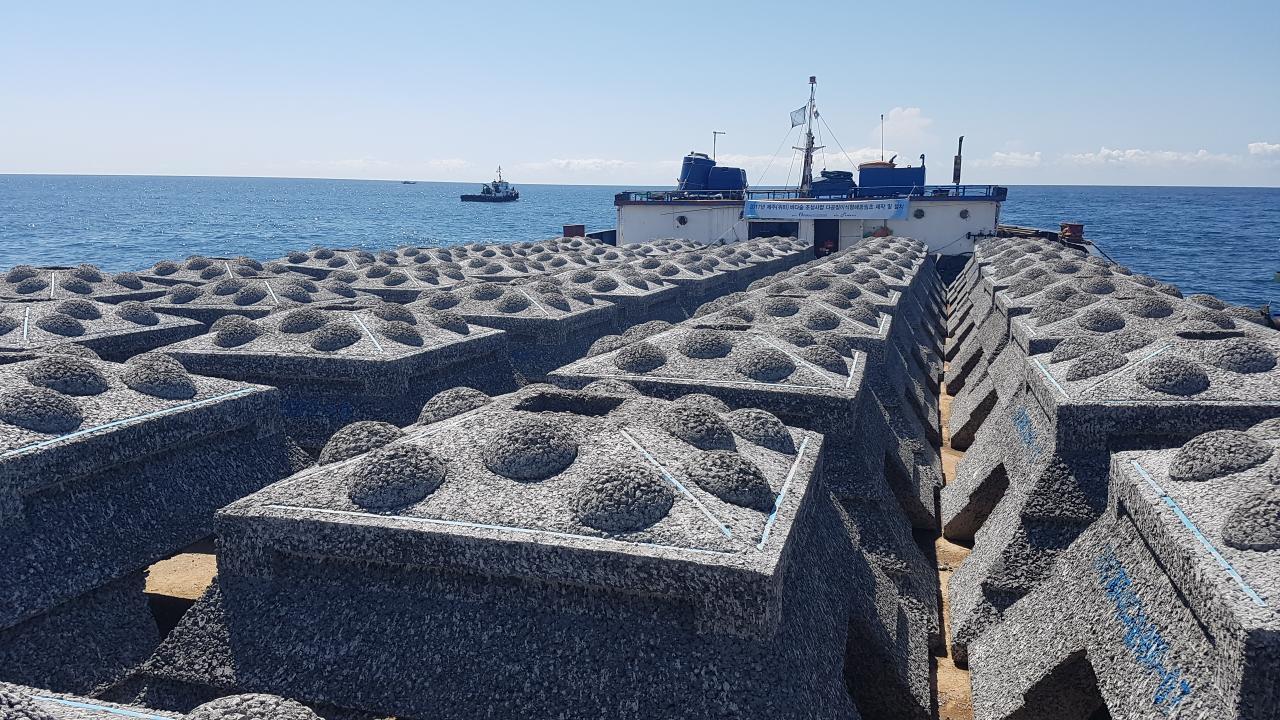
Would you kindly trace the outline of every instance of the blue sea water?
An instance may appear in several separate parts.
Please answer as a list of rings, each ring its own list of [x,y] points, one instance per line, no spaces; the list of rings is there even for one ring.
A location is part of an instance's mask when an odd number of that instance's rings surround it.
[[[598,186],[520,185],[522,200],[505,204],[460,203],[458,194],[475,191],[475,184],[255,178],[0,175],[0,271],[18,263],[60,265],[90,262],[112,272],[145,268],[161,258],[181,258],[191,254],[244,255],[266,260],[315,245],[378,249],[398,246],[532,240],[558,235],[563,224],[580,223],[597,230],[615,226],[614,193],[630,188]],[[1280,284],[1273,279],[1280,266],[1280,188],[1200,188],[1064,186],[1014,186],[1003,209],[1003,222],[1055,229],[1062,220],[1084,221],[1087,234],[1119,263],[1179,285],[1186,293],[1208,292],[1238,304],[1256,305],[1280,299]]]

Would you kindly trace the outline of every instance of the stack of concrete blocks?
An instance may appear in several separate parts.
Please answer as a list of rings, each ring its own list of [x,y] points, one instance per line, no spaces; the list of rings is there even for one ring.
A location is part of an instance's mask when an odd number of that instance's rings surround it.
[[[196,605],[147,668],[145,696],[189,704],[210,692],[273,692],[307,701],[413,718],[534,717],[598,718],[706,717],[859,718],[846,689],[843,667],[853,621],[862,635],[876,626],[875,573],[848,542],[836,507],[822,486],[823,437],[758,411],[731,413],[708,398],[668,402],[623,391],[577,392],[534,385],[486,404],[460,407],[378,449],[311,470],[226,508],[220,516],[219,576],[215,590]],[[869,645],[851,648],[871,673],[881,668]]]
[[[288,277],[264,277],[247,279],[227,277],[201,285],[180,284],[168,287],[163,295],[147,303],[157,312],[196,320],[208,327],[224,316],[237,315],[256,320],[278,310],[308,305],[323,308],[349,306],[363,299],[377,299],[374,295],[354,289],[350,285],[334,279],[316,281],[304,276]]]
[[[1036,589],[1005,612],[1003,621],[970,645],[976,718],[987,720],[1010,718],[1166,717],[1264,720],[1280,716],[1280,477],[1280,423],[1273,419],[1246,430],[1211,431],[1173,448],[1118,452],[1111,458],[1108,507],[1102,517],[1061,555],[1053,570]]]
[[[147,300],[159,296],[165,290],[165,286],[146,279],[135,273],[126,272],[108,275],[92,264],[83,264],[77,267],[34,267],[27,265],[16,265],[0,277],[0,299],[21,300],[73,299],[78,298],[110,303]]]
[[[1108,456],[1116,448],[1149,447],[1186,438],[1208,429],[1238,429],[1280,412],[1280,374],[1274,369],[1280,338],[1274,331],[1240,321],[1195,302],[1184,302],[1112,266],[1050,257],[1058,271],[1080,266],[1068,275],[1077,276],[1086,265],[1112,274],[1091,273],[1064,281],[1047,273],[1031,278],[1044,286],[1045,303],[1031,312],[1021,311],[1018,297],[1025,280],[1015,280],[988,302],[990,313],[1010,312],[1006,328],[986,318],[987,329],[971,331],[969,342],[990,338],[982,355],[996,358],[980,367],[989,377],[974,385],[971,378],[955,404],[965,414],[982,413],[980,424],[953,483],[943,491],[944,533],[959,541],[973,540],[974,551],[951,580],[954,651],[963,660],[967,645],[999,622],[1003,613],[1051,572],[1056,558],[1097,518],[1105,505]],[[995,398],[980,404],[964,394],[979,391]],[[987,293],[981,282],[973,284],[975,296]],[[968,421],[953,416],[953,429]],[[1037,266],[1024,263],[1020,274]]]
[[[71,692],[89,692],[115,682],[152,652],[158,636],[143,593],[145,568],[212,533],[213,511],[293,472],[301,459],[285,438],[276,389],[191,375],[169,357],[145,354],[120,365],[73,354],[52,354],[0,367],[0,543],[7,551],[0,555],[0,669],[2,679]]]
[[[676,322],[686,317],[681,301],[683,289],[673,283],[663,281],[657,275],[639,270],[634,265],[622,265],[615,268],[580,269],[547,278],[561,281],[565,290],[576,289],[589,294],[594,298],[612,303],[617,309],[618,330],[624,330],[631,326],[654,320]]]
[[[122,361],[141,353],[196,336],[204,331],[203,325],[194,320],[156,313],[143,302],[129,301],[114,305],[82,299],[22,302],[0,304],[0,351],[17,352],[31,352],[72,341],[89,348],[104,359]]]
[[[485,282],[458,288],[454,291],[436,291],[407,306],[411,309],[455,314],[476,325],[502,330],[506,335],[512,363],[519,372],[528,377],[536,377],[583,355],[595,340],[612,332],[617,326],[617,307],[609,302],[595,299],[590,293],[553,284],[517,285]]]
[[[1177,289],[1097,258],[1091,259],[1074,250],[1043,245],[1031,249],[1015,248],[992,254],[994,241],[980,244],[971,267],[987,268],[976,275],[970,290],[955,300],[953,338],[946,353],[952,362],[946,377],[949,391],[955,397],[950,428],[953,447],[964,450],[972,443],[977,429],[1001,398],[1007,398],[1021,383],[1022,361],[1031,349],[1026,342],[1014,343],[1018,327],[1043,336],[1036,344],[1039,348],[1050,349],[1065,336],[1082,333],[1098,335],[1110,332],[1108,325],[1123,324],[1118,338],[1134,339],[1204,321],[1190,316],[1200,314],[1206,308],[1180,303]],[[1234,330],[1235,321],[1223,318],[1220,322]],[[1087,310],[1080,319],[1075,316],[1077,310]],[[1088,325],[1097,323],[1101,330],[1093,330]],[[993,257],[1004,258],[993,263],[987,260]]]
[[[465,385],[493,393],[514,388],[505,332],[470,325],[458,315],[426,308],[415,311],[386,302],[356,309],[301,308],[279,312],[257,321],[232,316],[216,323],[209,334],[164,348],[164,352],[180,361],[188,370],[205,375],[263,383],[279,388],[289,435],[308,451],[317,452],[334,432],[351,421],[374,420],[400,425],[412,423],[424,402],[439,390]]]
[[[864,718],[928,717],[930,709],[928,648],[941,637],[934,571],[912,539],[911,525],[898,501],[898,493],[915,509],[926,494],[930,508],[916,513],[934,519],[934,482],[923,493],[917,488],[890,488],[886,479],[885,456],[906,450],[905,466],[912,469],[917,461],[888,431],[876,393],[883,394],[887,385],[901,384],[906,365],[899,359],[885,361],[893,346],[887,339],[889,317],[864,317],[872,312],[863,306],[849,311],[811,299],[802,303],[788,296],[770,296],[741,302],[612,351],[565,366],[550,375],[551,382],[570,388],[593,387],[603,383],[627,383],[647,395],[664,398],[711,398],[734,409],[743,422],[762,410],[790,424],[824,433],[828,450],[824,458],[824,480],[841,510],[851,545],[877,569],[881,633],[851,635],[848,682]],[[864,647],[876,647],[879,671],[875,673],[857,660]]]

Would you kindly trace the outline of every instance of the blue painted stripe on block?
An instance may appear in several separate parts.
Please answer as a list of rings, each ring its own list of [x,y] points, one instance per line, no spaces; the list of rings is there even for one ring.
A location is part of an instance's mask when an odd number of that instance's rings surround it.
[[[30,696],[36,701],[61,705],[72,708],[106,712],[124,717],[139,718],[146,720],[170,720],[168,717],[120,708],[111,707],[89,703],[42,696]]]
[[[732,537],[732,531],[712,514],[710,510],[677,479],[673,476],[644,448],[625,430],[620,430],[621,433],[646,460],[670,483],[696,505],[709,520],[715,524],[726,537]]]
[[[1185,513],[1175,500],[1164,490],[1135,459],[1131,463],[1148,484],[1157,492],[1161,499],[1223,569],[1240,587],[1246,596],[1259,606],[1267,607],[1267,603],[1244,579],[1237,570],[1218,550]]]
[[[769,537],[772,528],[792,482],[796,471],[805,452],[810,435],[806,432],[797,451],[797,456],[790,468],[783,485],[775,501],[773,510],[766,520],[760,542],[759,542],[756,549],[763,549]]]

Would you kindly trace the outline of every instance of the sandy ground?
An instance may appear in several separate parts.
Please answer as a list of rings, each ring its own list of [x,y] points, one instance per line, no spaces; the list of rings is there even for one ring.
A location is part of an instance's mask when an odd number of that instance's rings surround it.
[[[205,540],[185,548],[177,555],[152,565],[148,570],[146,588],[148,594],[193,601],[199,598],[217,574],[216,558],[212,541]]]
[[[969,553],[968,548],[952,543],[939,535],[934,544],[938,570],[943,612],[944,629],[947,639],[946,654],[933,657],[936,685],[936,704],[938,711],[938,720],[974,720],[969,672],[955,665],[950,655],[950,627],[948,582],[952,573]],[[949,434],[946,429],[949,421],[951,398],[944,384],[941,391],[940,404],[943,432],[942,462],[945,482],[950,483],[955,477],[957,463],[965,454],[951,448]]]

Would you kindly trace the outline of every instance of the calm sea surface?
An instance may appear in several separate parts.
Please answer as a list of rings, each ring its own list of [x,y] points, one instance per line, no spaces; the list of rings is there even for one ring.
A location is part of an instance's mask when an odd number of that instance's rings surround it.
[[[476,191],[476,184],[293,179],[0,175],[0,271],[18,263],[46,265],[91,262],[109,271],[136,270],[163,258],[181,258],[191,254],[245,255],[267,260],[314,244],[377,249],[406,244],[422,245],[531,240],[558,235],[564,223],[583,223],[593,230],[614,227],[613,194],[629,187],[520,185],[522,200],[507,204],[460,203],[458,194]],[[1280,266],[1280,188],[1185,188],[1054,186],[1014,186],[1003,209],[1003,222],[1054,229],[1062,220],[1084,221],[1087,234],[1111,257],[1135,270],[1175,283],[1187,293],[1208,291],[1234,303],[1253,305],[1280,300],[1280,284],[1273,279]]]

